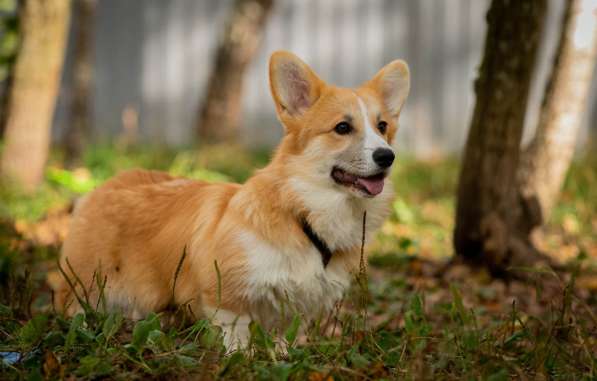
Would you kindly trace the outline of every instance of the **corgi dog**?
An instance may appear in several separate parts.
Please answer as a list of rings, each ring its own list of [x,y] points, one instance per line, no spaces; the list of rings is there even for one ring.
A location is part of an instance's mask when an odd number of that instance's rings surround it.
[[[81,199],[74,211],[70,230],[62,249],[60,261],[62,277],[53,287],[56,309],[70,315],[80,311],[83,294],[93,306],[101,300],[109,310],[118,310],[133,319],[174,306],[183,306],[195,316],[210,318],[222,328],[226,346],[243,346],[249,337],[249,324],[253,319],[267,329],[282,329],[299,313],[305,321],[330,311],[342,297],[359,266],[364,212],[368,236],[378,229],[389,213],[393,187],[387,178],[395,156],[391,145],[396,133],[400,112],[409,92],[409,69],[404,61],[396,60],[383,67],[372,79],[355,89],[335,87],[326,83],[306,64],[292,53],[280,51],[272,54],[269,63],[270,86],[278,117],[284,128],[285,134],[270,163],[243,184],[210,183],[182,178],[155,171],[133,170],[118,175]]]

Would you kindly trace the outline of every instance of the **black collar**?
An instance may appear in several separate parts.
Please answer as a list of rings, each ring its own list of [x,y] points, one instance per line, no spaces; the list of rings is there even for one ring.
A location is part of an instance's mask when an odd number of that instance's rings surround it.
[[[321,254],[324,268],[326,267],[331,259],[333,253],[327,245],[313,230],[311,226],[306,219],[302,219],[302,225],[303,231],[312,243],[318,250]]]

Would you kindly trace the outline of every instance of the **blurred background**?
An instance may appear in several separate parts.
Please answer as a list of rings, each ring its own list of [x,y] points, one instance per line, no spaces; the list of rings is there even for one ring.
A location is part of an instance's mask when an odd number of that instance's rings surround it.
[[[341,86],[355,86],[369,78],[386,63],[396,58],[404,58],[411,66],[413,88],[401,119],[401,128],[396,143],[402,152],[409,152],[421,157],[459,152],[463,146],[474,102],[473,83],[481,56],[486,25],[485,14],[490,2],[486,0],[325,0],[274,0],[263,30],[263,37],[247,66],[241,91],[241,118],[237,134],[242,142],[252,147],[271,147],[279,141],[282,131],[276,120],[268,86],[267,63],[269,55],[277,49],[291,50],[305,60],[325,80]],[[95,2],[93,13],[72,12],[66,55],[56,110],[52,125],[52,137],[55,142],[64,142],[72,119],[73,98],[77,97],[76,66],[80,51],[79,36],[89,39],[90,63],[94,83],[89,92],[89,134],[92,142],[111,140],[123,134],[127,126],[135,130],[136,138],[143,142],[179,146],[199,141],[197,134],[201,104],[206,101],[208,80],[215,66],[218,46],[224,37],[226,20],[233,5],[233,1],[181,0],[170,1],[148,0],[130,1],[103,0]],[[550,0],[547,22],[527,117],[527,137],[535,124],[545,81],[558,39],[564,1]],[[589,127],[597,125],[597,81],[594,80],[578,142],[581,147],[586,146]]]
[[[474,92],[475,79],[480,77],[481,61],[492,59],[488,29],[489,0],[224,0],[157,0],[0,0],[0,172],[2,183],[0,214],[11,224],[34,227],[56,210],[62,222],[50,225],[47,241],[59,245],[66,233],[71,201],[121,170],[133,167],[152,168],[201,179],[243,181],[257,168],[265,165],[284,132],[274,113],[267,76],[269,55],[280,48],[296,53],[326,81],[341,86],[356,86],[370,78],[385,64],[398,57],[407,60],[411,69],[411,92],[400,118],[400,129],[395,141],[400,157],[394,172],[398,197],[394,205],[394,225],[386,230],[390,238],[384,250],[394,251],[396,241],[408,237],[411,252],[439,258],[451,256],[459,172],[479,179],[482,188],[469,193],[493,195],[492,179],[481,180],[483,168],[517,168],[518,146],[498,154],[513,162],[481,165],[483,157],[464,152],[467,134],[476,135],[470,146],[484,147],[483,139],[491,139],[493,127],[501,137],[497,144],[509,147],[508,139],[518,140],[522,148],[535,138],[535,151],[521,150],[521,176],[535,181],[533,194],[552,193],[537,222],[541,227],[552,214],[558,224],[589,240],[597,228],[593,210],[593,185],[597,183],[591,146],[597,131],[597,81],[594,48],[584,48],[576,43],[596,40],[595,0],[528,0],[542,4],[532,9],[535,22],[521,39],[532,50],[507,50],[516,43],[516,34],[502,36],[497,63],[487,68],[489,91]],[[497,25],[522,27],[516,19],[522,11],[511,5]],[[552,205],[562,185],[571,192],[570,206]],[[573,243],[571,250],[556,250],[570,258],[582,251]],[[474,103],[491,105],[473,119]],[[521,115],[513,125],[494,115]],[[510,88],[498,81],[515,75]],[[499,109],[513,99],[510,111]],[[574,176],[563,183],[569,167]],[[554,248],[566,241],[559,237]],[[521,65],[513,74],[506,70]],[[460,161],[474,165],[465,169]],[[481,210],[482,204],[469,206]]]
[[[121,170],[133,167],[153,168],[202,179],[244,181],[256,168],[264,165],[284,132],[275,115],[268,84],[268,58],[274,50],[284,49],[298,54],[326,81],[341,86],[356,86],[370,78],[385,64],[398,57],[407,60],[411,69],[411,92],[401,116],[396,145],[400,155],[396,170],[398,199],[394,205],[397,236],[406,235],[418,243],[419,228],[437,228],[433,234],[440,246],[422,250],[441,257],[451,256],[459,171],[463,177],[472,176],[480,188],[468,193],[492,196],[494,188],[516,176],[512,172],[494,184],[491,177],[482,180],[484,167],[492,173],[517,167],[520,146],[520,179],[540,179],[522,186],[539,195],[543,215],[538,216],[539,226],[546,222],[569,169],[579,165],[583,181],[573,196],[575,205],[553,215],[568,218],[575,231],[593,232],[597,226],[589,200],[595,176],[591,148],[597,129],[597,82],[594,44],[596,33],[595,0],[529,0],[533,25],[522,31],[524,22],[515,19],[525,13],[510,3],[496,24],[505,28],[501,40],[493,43],[488,13],[490,0],[229,0],[225,1],[157,0],[0,0],[0,173],[3,183],[1,213],[9,221],[40,220],[52,209],[67,211],[72,200]],[[490,83],[474,94],[474,81]],[[483,105],[473,119],[475,104]],[[482,210],[484,202],[469,208]],[[497,62],[483,68],[481,62]],[[472,137],[465,148],[467,133]]]

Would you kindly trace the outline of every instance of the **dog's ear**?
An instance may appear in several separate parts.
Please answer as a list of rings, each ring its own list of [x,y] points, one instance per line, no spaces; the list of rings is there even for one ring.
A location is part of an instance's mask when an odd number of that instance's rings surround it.
[[[385,66],[369,81],[364,85],[374,89],[382,99],[387,109],[392,116],[398,116],[403,105],[409,93],[410,87],[410,75],[408,66],[404,60],[395,60]]]
[[[292,116],[298,116],[315,103],[321,94],[321,90],[324,84],[308,65],[292,53],[284,51],[277,51],[272,54],[269,64],[269,75],[271,92],[280,116],[286,113]]]

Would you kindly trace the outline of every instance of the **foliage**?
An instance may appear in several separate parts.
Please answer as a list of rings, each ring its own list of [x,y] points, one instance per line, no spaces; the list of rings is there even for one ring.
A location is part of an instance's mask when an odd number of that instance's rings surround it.
[[[397,193],[393,206],[393,213],[389,221],[385,224],[377,242],[372,249],[379,254],[394,253],[398,249],[402,254],[411,255],[415,254],[430,258],[439,259],[449,257],[452,253],[452,243],[451,234],[453,227],[454,201],[458,171],[457,161],[453,158],[424,162],[417,161],[411,158],[403,158],[398,160],[392,173],[392,180]]]

